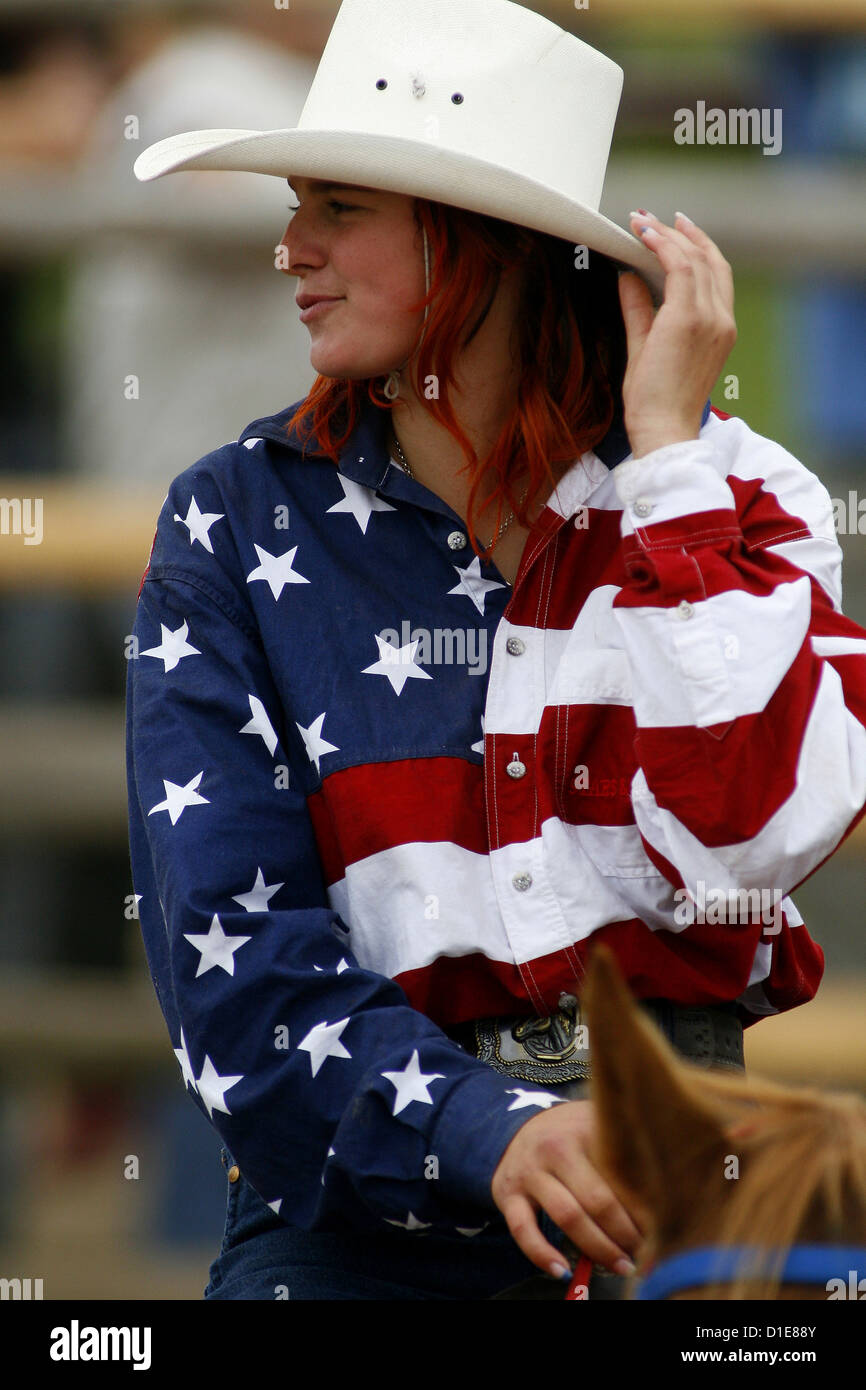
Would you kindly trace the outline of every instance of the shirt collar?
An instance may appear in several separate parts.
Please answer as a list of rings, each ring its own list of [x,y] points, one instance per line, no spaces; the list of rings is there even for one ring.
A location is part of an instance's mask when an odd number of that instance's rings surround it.
[[[387,437],[388,411],[376,406],[365,396],[361,401],[359,419],[354,432],[340,453],[338,467],[341,474],[374,490],[381,487],[391,466]],[[262,437],[282,446],[300,451],[302,446],[296,430],[287,431],[286,426],[299,402],[274,415],[260,418],[248,425],[239,438],[239,444]],[[610,470],[631,455],[631,447],[624,425],[622,411],[618,410],[607,433],[588,455],[594,455]],[[712,404],[707,399],[702,414],[701,429],[708,419]]]
[[[374,405],[369,399],[361,400],[358,422],[355,429],[339,455],[338,469],[343,476],[373,489],[379,489],[390,467],[390,458],[387,440],[387,419],[389,412]],[[300,403],[299,402],[274,415],[261,418],[249,424],[239,437],[239,443],[262,438],[301,453],[302,445],[297,429],[287,430],[288,422]],[[309,456],[326,458],[310,448]]]

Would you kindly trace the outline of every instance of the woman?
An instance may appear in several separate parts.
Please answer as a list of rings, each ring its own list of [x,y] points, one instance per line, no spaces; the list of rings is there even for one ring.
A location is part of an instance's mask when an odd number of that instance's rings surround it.
[[[672,226],[640,209],[631,220],[644,245],[596,212],[622,74],[600,54],[508,0],[343,2],[297,131],[197,132],[159,143],[135,164],[142,179],[181,168],[242,168],[286,176],[298,200],[277,259],[294,278],[319,380],[307,400],[254,424],[176,479],[162,512],[135,622],[141,657],[129,667],[128,726],[131,859],[149,965],[186,1083],[222,1137],[229,1182],[226,1233],[206,1298],[472,1298],[498,1296],[537,1272],[565,1278],[572,1245],[598,1265],[591,1294],[629,1274],[641,1237],[633,1217],[593,1167],[588,1038],[580,1022],[579,989],[591,945],[608,941],[636,993],[679,1051],[706,1066],[742,1066],[742,1026],[813,997],[824,961],[785,894],[825,858],[860,817],[866,797],[864,633],[838,611],[838,555],[825,488],[792,457],[707,401],[735,337],[731,270],[710,238],[680,213]]]

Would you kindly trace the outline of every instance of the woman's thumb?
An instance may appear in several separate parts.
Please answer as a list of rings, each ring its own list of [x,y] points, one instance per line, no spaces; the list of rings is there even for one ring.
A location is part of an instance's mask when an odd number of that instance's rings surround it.
[[[619,274],[618,282],[620,302],[627,338],[628,355],[632,360],[638,355],[652,327],[655,312],[650,291],[639,274],[633,271],[621,270]]]

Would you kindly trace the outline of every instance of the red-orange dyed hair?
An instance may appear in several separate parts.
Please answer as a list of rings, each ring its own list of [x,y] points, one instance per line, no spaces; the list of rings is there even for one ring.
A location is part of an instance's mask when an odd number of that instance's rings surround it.
[[[417,198],[415,219],[427,232],[431,256],[430,296],[412,308],[430,307],[419,351],[415,343],[413,384],[419,399],[425,399],[424,382],[433,375],[438,379],[438,398],[428,401],[431,414],[461,445],[470,479],[466,518],[474,551],[486,558],[490,552],[476,546],[474,517],[493,501],[498,502],[497,522],[509,506],[523,525],[528,524],[527,509],[546,478],[552,488],[573,460],[602,440],[621,408],[621,389],[626,360],[625,334],[617,289],[617,266],[599,252],[589,252],[586,268],[576,268],[575,248],[564,240],[484,215]],[[488,459],[479,459],[460,425],[449,398],[455,359],[483,323],[505,270],[521,263],[526,270],[516,322],[520,368],[518,396]],[[319,376],[286,427],[299,429],[303,442],[334,461],[355,428],[364,391],[384,411],[392,406],[382,391],[385,375],[360,381]],[[483,499],[477,501],[481,478],[488,467],[498,481]],[[467,306],[482,306],[467,330]]]

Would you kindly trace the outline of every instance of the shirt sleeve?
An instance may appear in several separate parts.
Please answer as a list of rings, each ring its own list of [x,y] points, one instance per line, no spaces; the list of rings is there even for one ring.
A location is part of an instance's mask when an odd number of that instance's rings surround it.
[[[189,509],[189,495],[176,482],[166,501],[138,602],[127,682],[127,753],[132,874],[149,967],[185,1085],[260,1196],[287,1222],[311,1229],[372,1229],[387,1221],[411,1231],[434,1226],[473,1234],[496,1212],[489,1186],[502,1153],[520,1126],[557,1098],[516,1084],[463,1050],[411,1005],[397,983],[361,967],[352,952],[350,928],[329,905],[305,795],[317,779],[298,725],[283,706],[250,607],[220,560],[175,526]],[[197,527],[227,511],[221,496],[196,484]]]
[[[820,481],[780,447],[731,421],[742,434],[741,466],[727,473],[714,435],[661,448],[615,469],[616,487],[623,505],[621,536],[628,581],[616,596],[613,609],[632,673],[638,766],[631,788],[635,817],[647,851],[663,874],[698,900],[710,890],[764,890],[777,901],[816,869],[855,827],[866,801],[866,632],[841,613],[840,551],[833,526],[831,500]]]

